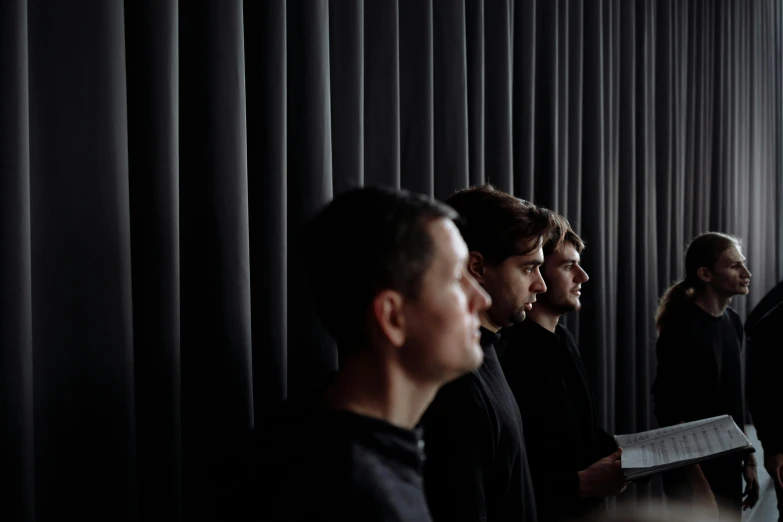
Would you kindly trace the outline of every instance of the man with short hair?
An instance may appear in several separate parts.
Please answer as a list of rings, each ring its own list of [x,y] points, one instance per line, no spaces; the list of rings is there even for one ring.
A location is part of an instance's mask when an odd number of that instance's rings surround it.
[[[599,514],[604,508],[603,498],[620,492],[625,487],[620,457],[614,438],[598,426],[589,380],[574,337],[559,321],[564,314],[578,311],[581,307],[580,299],[582,284],[590,279],[580,264],[584,243],[564,217],[559,216],[558,228],[543,248],[544,260],[541,270],[547,289],[532,306],[527,319],[503,332],[504,340],[500,351],[500,360],[506,377],[519,405],[525,427],[525,436],[536,499],[539,521],[583,520]]]
[[[538,268],[544,258],[540,247],[549,237],[553,222],[552,212],[486,185],[458,191],[446,201],[464,218],[458,225],[469,249],[468,273],[478,281],[492,298],[491,308],[480,311],[481,335],[484,361],[481,367],[445,386],[438,394],[422,420],[428,450],[424,476],[428,504],[435,521],[451,522],[468,521],[532,521],[536,519],[534,497],[528,469],[522,424],[519,410],[502,372],[494,345],[499,341],[499,329],[523,320],[537,294],[547,291]]]
[[[458,216],[450,207],[420,195],[378,188],[362,188],[339,195],[309,223],[305,234],[306,258],[317,314],[337,344],[340,366],[320,405],[307,411],[287,411],[272,428],[260,428],[272,433],[258,449],[262,455],[257,468],[272,479],[273,488],[258,514],[264,520],[311,520],[430,522],[422,483],[423,445],[420,431],[414,428],[441,385],[477,368],[484,358],[479,342],[479,313],[490,305],[487,295],[467,271],[468,250],[453,221]]]

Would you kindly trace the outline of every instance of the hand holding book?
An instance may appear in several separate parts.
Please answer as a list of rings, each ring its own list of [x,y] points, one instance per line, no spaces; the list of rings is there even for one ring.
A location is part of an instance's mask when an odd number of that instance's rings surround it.
[[[623,448],[622,466],[626,479],[629,480],[696,463],[723,455],[755,451],[751,443],[729,415],[715,417],[633,434],[615,436],[618,446]]]

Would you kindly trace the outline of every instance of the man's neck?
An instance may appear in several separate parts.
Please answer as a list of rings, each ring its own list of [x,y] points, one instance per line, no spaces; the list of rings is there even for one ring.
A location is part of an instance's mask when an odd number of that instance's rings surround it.
[[[560,318],[560,314],[552,312],[542,307],[538,307],[534,304],[532,310],[527,315],[529,320],[532,320],[549,331],[554,333]]]
[[[720,317],[731,302],[731,296],[719,295],[709,287],[707,287],[701,292],[697,293],[693,300],[695,304],[696,304],[706,312],[715,317]]]
[[[493,332],[493,333],[497,333],[500,329],[500,327],[493,324],[493,323],[486,314],[485,312],[479,313],[480,325],[484,328]]]
[[[399,368],[390,366],[367,356],[347,359],[326,394],[326,403],[328,407],[346,410],[362,415],[379,419],[402,428],[411,429],[417,425],[424,412],[434,398],[438,388],[435,384],[420,384],[413,381]]]

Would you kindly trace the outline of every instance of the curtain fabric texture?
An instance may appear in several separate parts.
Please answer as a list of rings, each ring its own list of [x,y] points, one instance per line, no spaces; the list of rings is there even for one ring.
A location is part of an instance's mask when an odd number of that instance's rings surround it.
[[[682,276],[684,247],[692,236],[712,228],[741,236],[753,275],[752,294],[732,303],[743,315],[782,275],[781,134],[782,5],[772,0],[334,0],[330,1],[7,0],[0,3],[0,422],[1,519],[19,521],[61,520],[67,516],[121,520],[221,518],[218,488],[227,455],[251,426],[284,397],[304,394],[336,364],[334,349],[310,308],[299,256],[339,256],[341,252],[313,252],[299,242],[299,225],[336,194],[359,185],[384,184],[447,198],[453,190],[486,182],[565,214],[588,243],[582,261],[592,280],[584,286],[583,311],[566,319],[579,340],[605,428],[620,433],[652,428],[650,389],[655,369],[653,316],[661,290]],[[351,266],[362,259],[346,259],[344,274],[323,274],[350,282]]]

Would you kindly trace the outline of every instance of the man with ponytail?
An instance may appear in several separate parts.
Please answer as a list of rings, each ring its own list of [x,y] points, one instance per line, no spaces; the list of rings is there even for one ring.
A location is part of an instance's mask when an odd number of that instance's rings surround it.
[[[723,233],[709,232],[696,237],[689,245],[685,258],[685,278],[667,289],[662,298],[656,315],[657,339],[657,376],[652,388],[656,416],[661,427],[725,414],[729,414],[740,428],[744,430],[744,412],[740,358],[743,336],[743,326],[739,314],[728,306],[734,296],[748,294],[751,275],[746,266],[740,239]],[[739,456],[729,455],[663,474],[664,490],[671,501],[696,502],[700,498],[717,505],[721,520],[741,520],[741,510],[752,508],[758,500],[759,490],[754,455]],[[743,475],[748,484],[743,494],[742,488]]]

